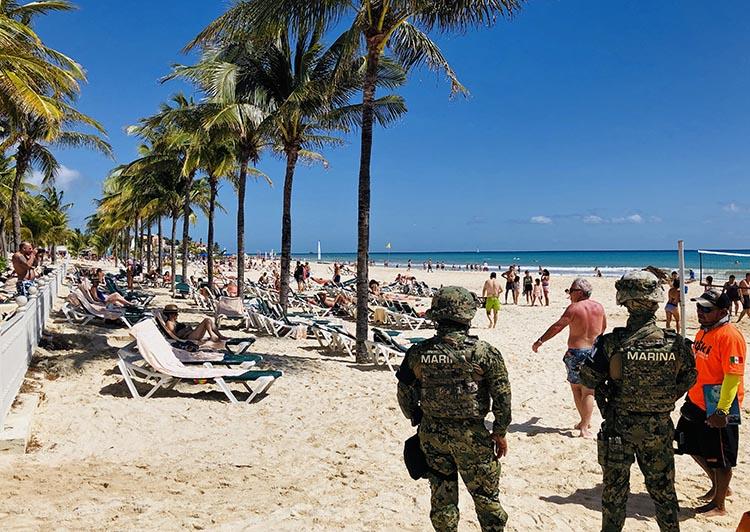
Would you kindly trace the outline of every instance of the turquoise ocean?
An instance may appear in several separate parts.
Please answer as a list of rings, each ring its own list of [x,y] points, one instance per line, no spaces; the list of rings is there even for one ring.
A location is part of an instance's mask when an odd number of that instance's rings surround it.
[[[677,270],[679,262],[677,250],[539,251],[480,251],[469,252],[376,252],[369,255],[378,265],[382,265],[387,261],[390,267],[405,268],[410,259],[412,263],[412,269],[421,270],[427,261],[431,260],[433,265],[444,262],[446,269],[460,268],[465,271],[467,265],[482,265],[486,263],[493,270],[503,269],[512,264],[520,265],[522,270],[537,271],[540,266],[557,275],[591,275],[597,266],[604,276],[620,276],[627,271],[648,266],[653,266],[668,270]],[[750,250],[720,250],[727,253],[738,253],[738,256],[718,255],[703,255],[703,271],[726,271],[739,272],[750,271],[750,255]],[[320,258],[324,262],[334,262],[355,263],[356,253],[323,253]],[[699,275],[701,264],[701,258],[697,250],[685,250],[686,269],[693,269]],[[317,253],[312,252],[305,254],[294,254],[294,259],[313,262],[317,260]]]

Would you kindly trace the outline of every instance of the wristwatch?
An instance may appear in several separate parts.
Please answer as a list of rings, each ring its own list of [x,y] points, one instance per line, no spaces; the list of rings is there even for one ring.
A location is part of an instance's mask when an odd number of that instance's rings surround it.
[[[722,417],[727,417],[729,413],[728,411],[716,408],[715,414],[717,414]]]

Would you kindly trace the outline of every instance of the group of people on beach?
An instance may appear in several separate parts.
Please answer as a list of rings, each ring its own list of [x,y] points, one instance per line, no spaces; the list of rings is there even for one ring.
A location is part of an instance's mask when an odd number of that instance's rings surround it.
[[[724,291],[710,287],[700,297],[692,299],[696,304],[700,328],[692,345],[697,377],[689,390],[675,437],[678,441],[678,453],[691,455],[706,473],[712,486],[702,499],[708,502],[695,511],[711,515],[726,515],[725,499],[731,492],[729,485],[737,459],[739,439],[738,425],[729,422],[730,413],[743,398],[744,387],[743,382],[746,352],[746,343],[741,332],[729,322],[730,299]],[[571,302],[558,320],[549,327],[531,346],[535,354],[549,340],[567,328],[569,332],[566,351],[563,358],[575,405],[580,418],[575,427],[581,437],[592,438],[591,427],[595,390],[586,386],[581,377],[581,367],[594,361],[597,343],[607,328],[607,320],[603,306],[591,298],[592,286],[586,279],[575,279],[567,291]],[[705,386],[714,385],[721,387],[720,396],[712,411],[708,407]],[[679,296],[679,283],[672,282],[667,301],[674,303],[674,289]],[[645,360],[651,360],[651,354],[635,354]],[[654,356],[653,361],[662,360]]]
[[[497,277],[497,272],[491,272],[489,279],[483,284],[482,296],[485,300],[485,309],[489,322],[489,328],[495,328],[497,324],[497,317],[501,307],[500,298],[504,291],[504,302],[507,306],[509,295],[513,304],[518,306],[521,294],[521,286],[523,286],[523,294],[527,305],[532,306],[540,305],[549,306],[550,300],[549,296],[550,288],[550,272],[546,269],[540,269],[540,277],[534,279],[527,269],[522,278],[518,272],[516,266],[512,265],[500,276],[506,281],[504,290],[501,281]]]

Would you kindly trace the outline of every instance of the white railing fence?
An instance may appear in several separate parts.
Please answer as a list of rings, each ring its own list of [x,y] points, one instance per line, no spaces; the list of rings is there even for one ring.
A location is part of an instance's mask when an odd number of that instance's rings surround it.
[[[52,273],[38,278],[38,292],[28,297],[28,301],[10,320],[0,323],[0,429],[4,425],[5,418],[19,391],[32,356],[41,337],[46,322],[52,311],[58,292],[65,280],[67,268],[66,262],[60,262]]]

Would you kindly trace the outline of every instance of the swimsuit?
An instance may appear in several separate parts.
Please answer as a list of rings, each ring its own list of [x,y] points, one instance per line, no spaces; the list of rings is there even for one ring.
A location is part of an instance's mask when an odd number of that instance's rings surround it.
[[[495,296],[489,296],[486,298],[485,309],[488,311],[492,310],[499,311],[501,307],[499,297]]]
[[[524,281],[524,288],[523,290],[524,294],[531,293],[533,288],[533,282],[528,281]]]
[[[565,352],[563,359],[567,369],[567,380],[572,384],[581,384],[580,375],[579,373],[580,367],[588,358],[591,358],[593,348],[570,348]]]
[[[735,284],[736,285],[732,285],[726,286],[726,294],[730,300],[731,301],[738,301],[740,300],[739,289],[737,285]]]
[[[672,313],[673,312],[677,309],[677,305],[672,303],[667,303],[665,306],[665,311],[668,312]]]

